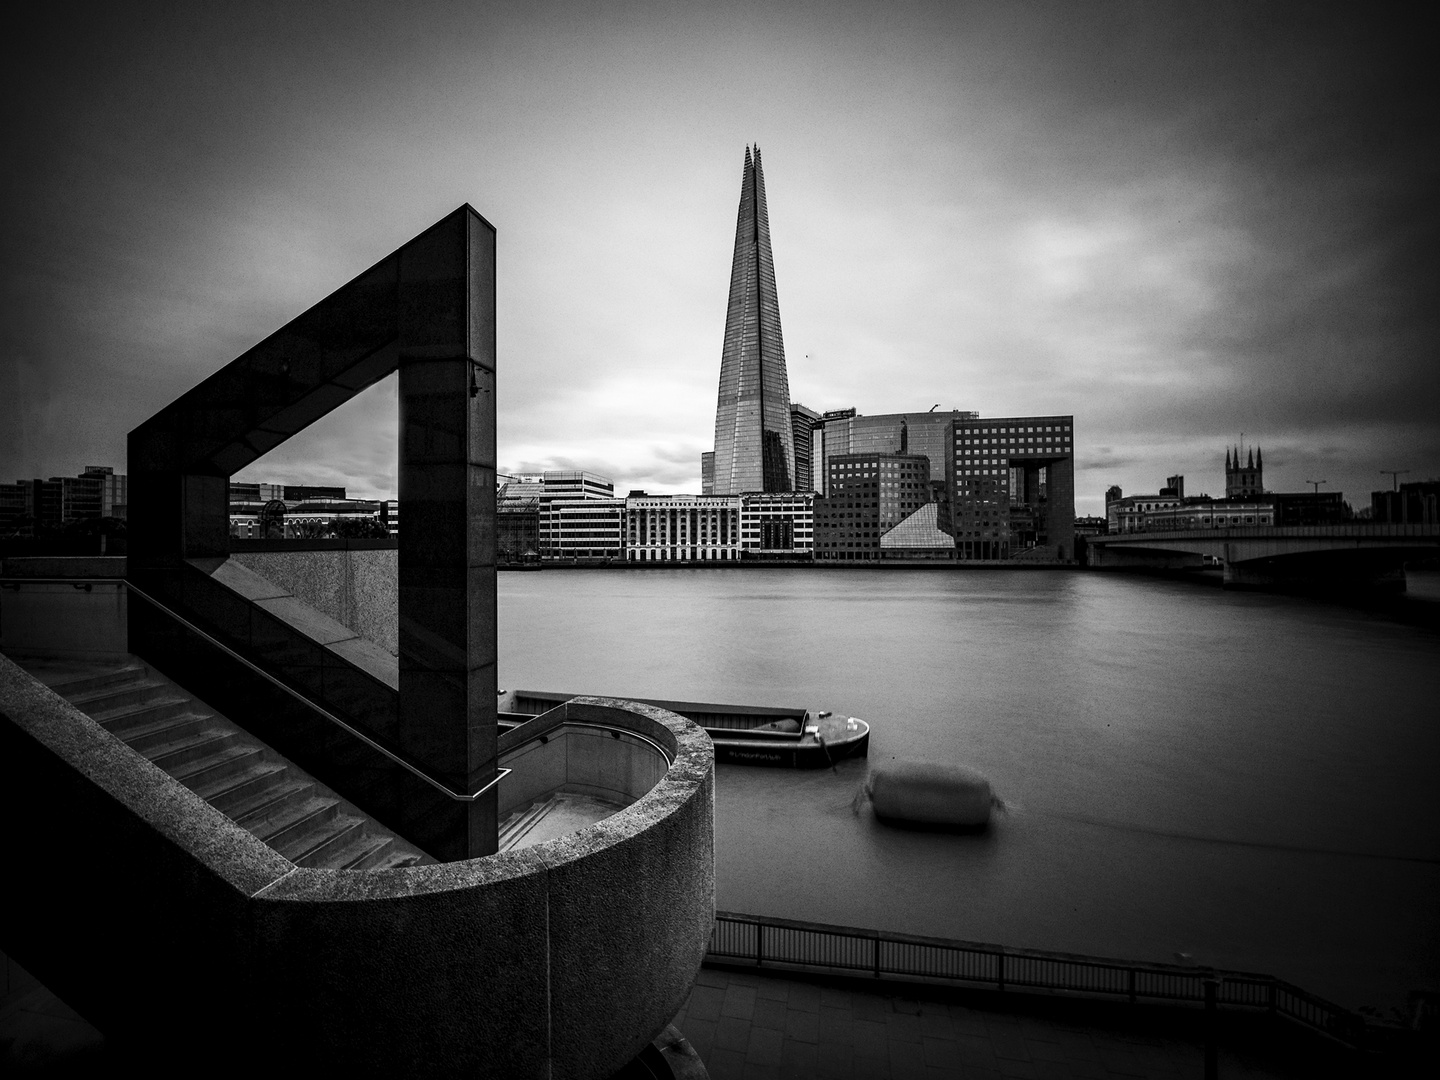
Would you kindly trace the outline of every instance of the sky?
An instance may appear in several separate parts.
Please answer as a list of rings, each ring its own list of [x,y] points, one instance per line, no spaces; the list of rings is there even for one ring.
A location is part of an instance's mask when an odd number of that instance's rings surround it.
[[[614,478],[617,491],[699,492],[699,455],[712,447],[722,333],[745,146],[761,145],[792,401],[871,414],[940,408],[1075,416],[1077,514],[1101,513],[1107,486],[1146,493],[1181,472],[1189,493],[1223,494],[1223,452],[1239,442],[1264,448],[1267,488],[1340,490],[1358,507],[1391,481],[1440,477],[1440,141],[1435,120],[1440,78],[1408,6],[1307,3],[772,3],[43,4],[8,37],[4,67],[3,267],[0,271],[0,479],[74,474],[87,464],[123,465],[128,430],[463,202],[498,228],[499,467],[506,472],[582,467]],[[359,498],[396,495],[396,396],[392,377],[270,453],[236,479],[343,484]]]

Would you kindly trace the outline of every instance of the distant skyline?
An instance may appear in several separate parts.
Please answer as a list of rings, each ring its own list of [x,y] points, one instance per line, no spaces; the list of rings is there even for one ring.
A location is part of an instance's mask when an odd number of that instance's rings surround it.
[[[499,453],[503,472],[586,469],[613,477],[618,490],[700,491],[699,454],[711,448],[742,149],[761,144],[792,398],[820,411],[853,406],[865,414],[962,408],[988,415],[1075,414],[1077,514],[1101,513],[1107,486],[1148,492],[1182,472],[1188,491],[1222,494],[1224,451],[1240,442],[1263,446],[1268,488],[1340,490],[1358,507],[1399,468],[1413,481],[1440,474],[1440,346],[1437,82],[1422,25],[1404,10],[1336,4],[997,3],[867,4],[178,4],[46,4],[6,43],[4,252],[0,286],[0,479],[75,474],[87,463],[124,465],[127,430],[464,201],[499,229]],[[261,460],[238,478],[342,485],[361,498],[394,495],[396,419],[392,378]]]

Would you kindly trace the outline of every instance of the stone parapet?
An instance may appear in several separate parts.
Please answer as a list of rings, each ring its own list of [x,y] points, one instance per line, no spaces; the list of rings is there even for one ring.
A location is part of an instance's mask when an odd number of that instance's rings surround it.
[[[12,830],[11,866],[19,868],[3,893],[3,948],[121,1047],[142,1047],[147,1061],[192,1066],[224,1045],[227,1067],[314,1068],[332,1074],[606,1077],[646,1047],[682,1006],[707,947],[713,918],[713,753],[704,730],[664,709],[606,699],[577,699],[572,708],[665,746],[673,761],[657,784],[630,807],[588,828],[536,846],[483,858],[381,871],[329,871],[296,867],[4,658],[0,658],[0,803]]]

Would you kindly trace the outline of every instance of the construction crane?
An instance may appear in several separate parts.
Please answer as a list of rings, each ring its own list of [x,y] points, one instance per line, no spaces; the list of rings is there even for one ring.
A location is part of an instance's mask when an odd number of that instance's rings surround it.
[[[1309,480],[1303,481],[1314,485],[1314,493],[1318,495],[1318,487],[1322,484],[1330,482],[1323,479],[1319,481]]]
[[[1398,475],[1404,474],[1408,474],[1411,470],[1380,470],[1380,474],[1387,474],[1392,475],[1392,491],[1398,491]]]

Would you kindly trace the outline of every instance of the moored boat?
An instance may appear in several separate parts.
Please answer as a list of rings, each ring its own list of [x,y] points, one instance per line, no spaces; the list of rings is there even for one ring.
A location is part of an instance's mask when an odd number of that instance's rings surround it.
[[[714,742],[716,762],[794,768],[824,768],[850,757],[866,757],[871,726],[863,719],[793,708],[713,704],[642,698],[628,698],[680,714],[703,727]],[[506,731],[578,695],[528,690],[501,691],[498,704],[500,726]]]

